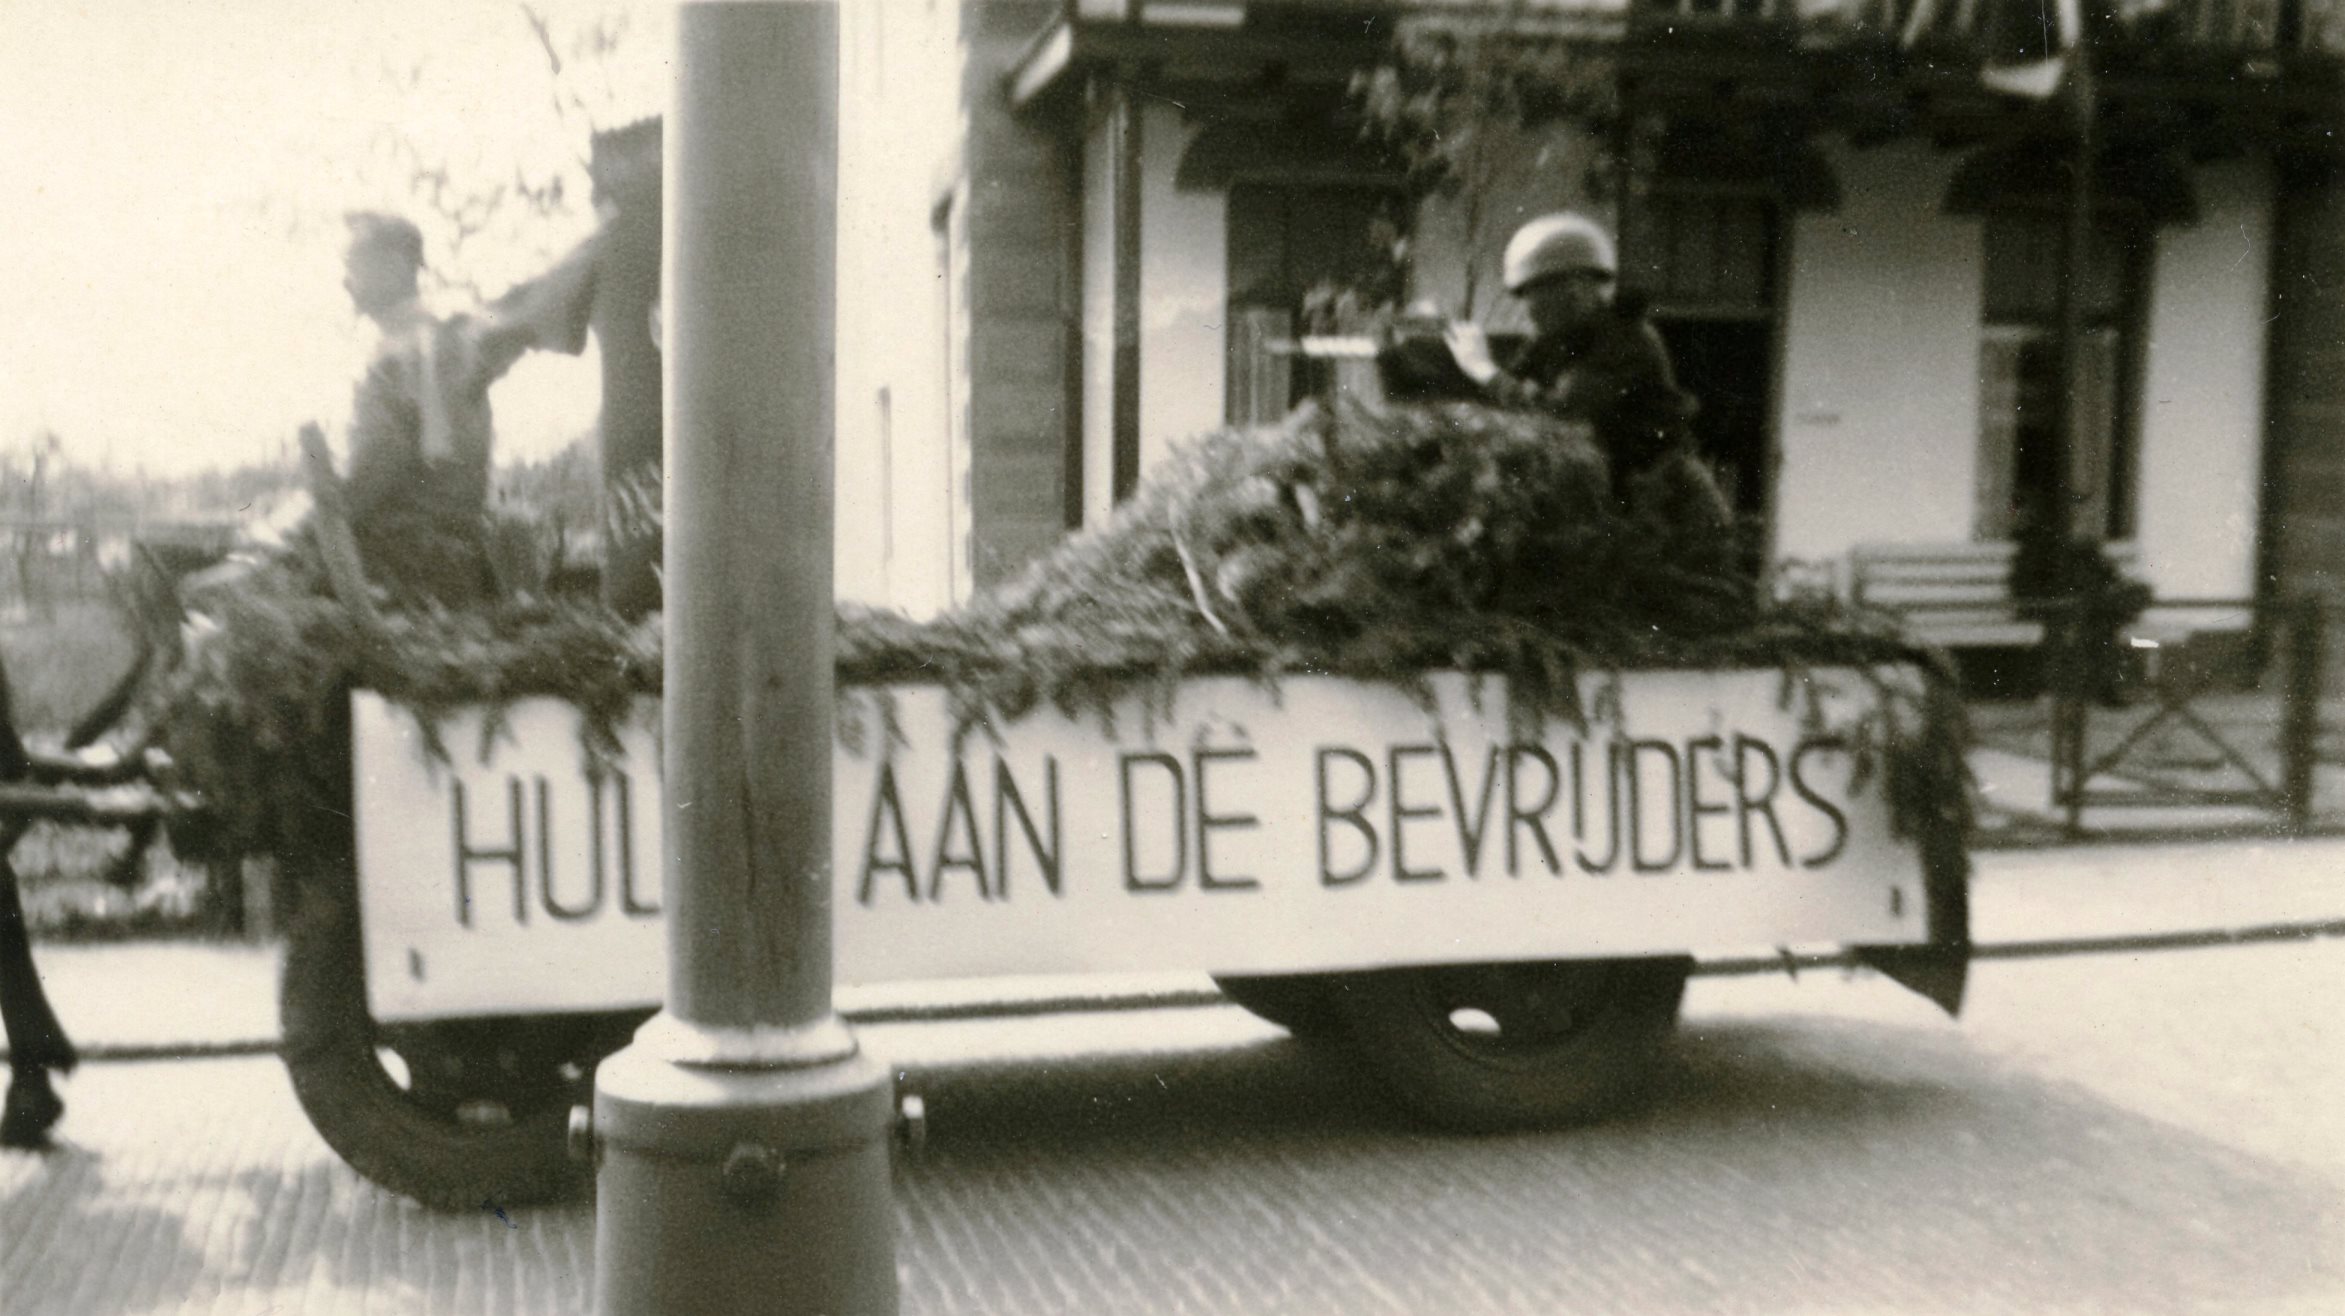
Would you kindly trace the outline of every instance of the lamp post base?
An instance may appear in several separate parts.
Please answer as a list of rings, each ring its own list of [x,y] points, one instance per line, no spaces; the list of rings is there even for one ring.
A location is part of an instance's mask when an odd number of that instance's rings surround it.
[[[591,1133],[597,1185],[595,1288],[597,1311],[606,1316],[677,1313],[894,1313],[897,1309],[891,1162],[895,1118],[892,1073],[861,1052],[781,1067],[679,1061],[640,1041],[602,1063],[597,1074]]]

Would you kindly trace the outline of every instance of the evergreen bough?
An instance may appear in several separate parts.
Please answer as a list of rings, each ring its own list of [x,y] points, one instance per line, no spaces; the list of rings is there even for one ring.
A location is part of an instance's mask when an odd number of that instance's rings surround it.
[[[836,657],[841,684],[941,683],[968,727],[1046,705],[1104,719],[1134,696],[1158,710],[1186,676],[1315,674],[1385,682],[1429,699],[1428,672],[1449,669],[1504,677],[1518,730],[1552,717],[1584,726],[1583,687],[1604,692],[1608,674],[1634,669],[1771,667],[1784,672],[1784,702],[1822,719],[1805,674],[1820,666],[1856,668],[1879,696],[1857,725],[1830,728],[1855,748],[1860,782],[1883,768],[1896,824],[1936,855],[1958,854],[1968,823],[1963,712],[1941,660],[1901,641],[1887,618],[1825,598],[1765,601],[1741,573],[1739,549],[1620,509],[1602,457],[1576,428],[1535,415],[1454,403],[1442,406],[1305,408],[1281,428],[1214,432],[1175,451],[1103,528],[1068,538],[1011,582],[927,623],[851,605],[840,608]],[[416,712],[436,753],[479,752],[438,742],[439,720],[461,706],[501,707],[526,696],[557,696],[584,710],[586,754],[610,754],[629,703],[660,688],[659,619],[629,624],[587,602],[520,595],[476,608],[392,613],[365,627],[322,589],[320,573],[296,554],[203,601],[215,629],[194,647],[172,704],[155,715],[183,781],[207,802],[205,827],[180,829],[180,846],[214,858],[280,852],[291,816],[349,809],[348,695],[367,688]]]

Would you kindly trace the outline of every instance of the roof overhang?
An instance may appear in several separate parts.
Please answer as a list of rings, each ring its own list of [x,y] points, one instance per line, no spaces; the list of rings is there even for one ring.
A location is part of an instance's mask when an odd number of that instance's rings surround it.
[[[1005,91],[1014,109],[1078,92],[1097,74],[1144,77],[1159,91],[1182,88],[1210,99],[1221,88],[1251,98],[1250,88],[1343,90],[1357,71],[1388,58],[1396,35],[1408,24],[1501,19],[1528,34],[1617,43],[1623,86],[1641,107],[1662,113],[1796,113],[1868,136],[1924,135],[1963,142],[2007,135],[2013,122],[2040,116],[2041,107],[1996,95],[1980,85],[1972,64],[1902,50],[1888,33],[1840,34],[1828,42],[1791,19],[1753,20],[1708,12],[1704,5],[1618,0],[1061,0],[1056,13],[1007,74]],[[2337,57],[2255,60],[2182,65],[2126,48],[2105,52],[2104,103],[2179,108],[2222,121],[2224,139],[2334,139],[2342,98]]]
[[[1008,97],[1013,109],[1034,104],[1102,69],[1145,71],[1154,81],[1199,84],[1235,84],[1271,78],[1286,86],[1345,86],[1356,71],[1386,56],[1403,21],[1506,14],[1519,24],[1570,33],[1613,34],[1622,29],[1628,0],[1535,0],[1502,9],[1483,0],[1066,0],[1058,16],[1040,33],[1006,76]]]

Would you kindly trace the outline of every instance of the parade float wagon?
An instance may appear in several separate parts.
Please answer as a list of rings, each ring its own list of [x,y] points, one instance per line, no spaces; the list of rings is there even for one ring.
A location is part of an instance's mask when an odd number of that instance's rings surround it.
[[[1966,954],[1960,709],[1931,659],[1830,601],[1764,603],[1717,551],[1618,510],[1585,440],[1523,417],[1452,406],[1305,418],[1273,434],[1213,436],[1184,452],[1104,530],[1073,539],[1014,584],[934,623],[848,612],[839,626],[832,867],[836,975],[840,983],[1181,971],[1210,974],[1236,1003],[1365,1066],[1408,1116],[1473,1131],[1594,1118],[1639,1095],[1670,1033],[1697,956],[1851,949],[1953,1010]],[[429,1203],[465,1208],[546,1197],[583,1177],[564,1155],[567,1115],[664,989],[657,628],[542,599],[358,621],[326,596],[248,591],[215,604],[220,631],[194,657],[214,670],[172,720],[171,751],[209,801],[216,848],[277,857],[285,894],[284,1055],[302,1105],[328,1143],[367,1178]]]

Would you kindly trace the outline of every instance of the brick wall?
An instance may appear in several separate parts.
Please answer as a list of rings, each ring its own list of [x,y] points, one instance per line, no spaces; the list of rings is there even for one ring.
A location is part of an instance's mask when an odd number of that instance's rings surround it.
[[[1063,536],[1069,375],[1068,341],[1079,310],[1064,256],[1080,222],[1071,198],[1078,162],[1051,112],[1011,116],[1002,77],[1060,9],[1046,0],[965,0],[962,29],[965,43],[964,201],[967,339],[966,413],[970,442],[970,495],[973,572],[979,587],[1004,578]]]

